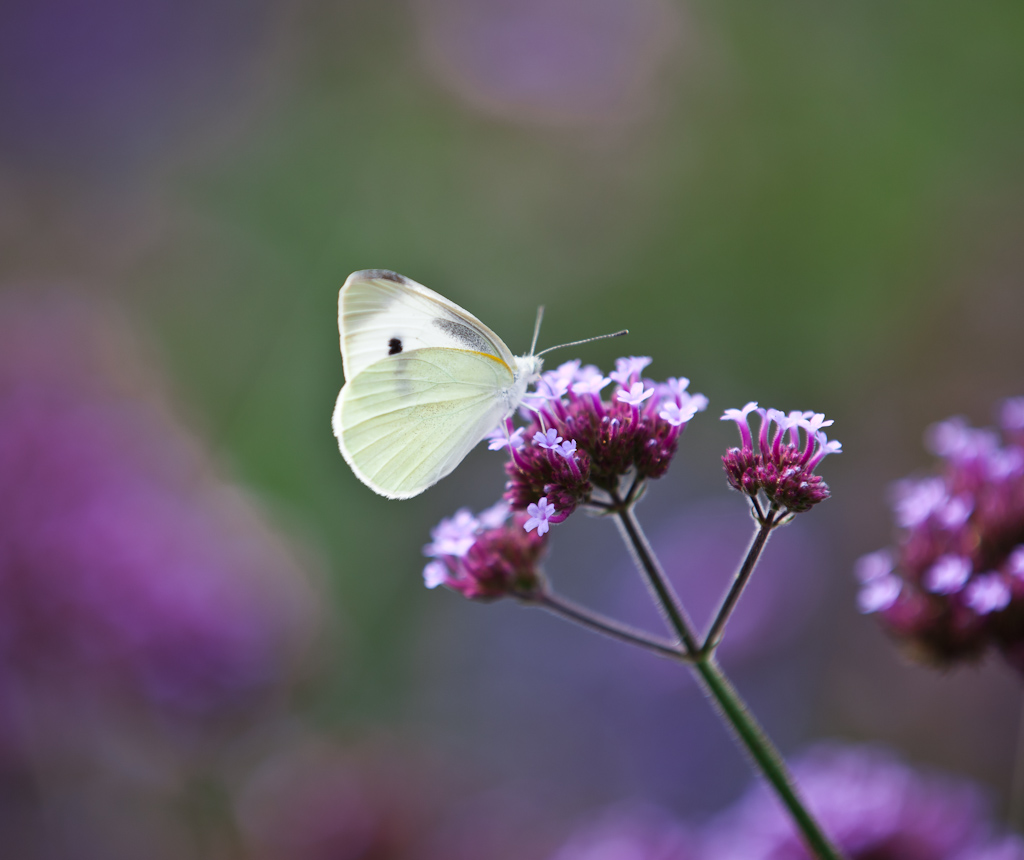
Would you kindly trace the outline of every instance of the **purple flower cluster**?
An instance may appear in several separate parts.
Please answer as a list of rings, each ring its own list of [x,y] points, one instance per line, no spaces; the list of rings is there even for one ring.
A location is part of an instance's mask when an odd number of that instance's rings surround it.
[[[997,832],[982,792],[972,784],[946,777],[920,774],[888,752],[871,748],[825,746],[814,749],[794,764],[794,776],[816,817],[848,860],[1024,860],[1024,841]],[[701,828],[689,828],[666,813],[624,814],[618,808],[583,826],[569,838],[553,860],[595,860],[607,858],[650,858],[660,860],[811,860],[812,856],[784,809],[765,784],[757,784],[732,807]]]
[[[858,559],[855,571],[861,585],[859,605],[862,612],[878,614],[890,632],[907,644],[914,655],[940,665],[981,656],[992,645],[1019,671],[1024,672],[1024,397],[1005,401],[1000,415],[1002,433],[969,427],[963,418],[953,418],[930,427],[925,442],[943,463],[939,475],[901,480],[894,486],[893,505],[899,536],[896,548],[875,552]]]
[[[510,419],[488,435],[490,450],[509,449],[505,499],[476,517],[464,508],[432,530],[432,541],[423,550],[430,559],[423,573],[428,588],[443,585],[470,598],[485,600],[510,595],[529,600],[543,592],[544,584],[538,566],[551,525],[562,522],[580,505],[606,505],[615,499],[625,478],[633,481],[632,498],[644,480],[663,476],[676,449],[678,437],[690,419],[708,405],[704,395],[688,393],[689,380],[682,378],[656,383],[640,375],[652,359],[645,357],[618,358],[615,371],[605,377],[597,367],[573,360],[543,374],[532,392],[528,394],[521,414],[530,424],[516,429]],[[614,382],[611,399],[603,400],[600,394]]]
[[[432,559],[423,569],[425,586],[432,588],[442,585],[471,599],[490,600],[509,595],[528,600],[543,590],[543,581],[537,566],[546,548],[546,522],[538,516],[512,512],[508,504],[502,500],[476,517],[467,509],[461,509],[453,517],[444,519],[431,532],[432,542],[424,547],[424,554]],[[530,521],[539,519],[541,524],[528,528]]]
[[[707,408],[707,397],[687,392],[689,380],[672,378],[660,384],[640,376],[652,359],[645,357],[618,358],[615,371],[606,376],[594,365],[583,366],[576,359],[542,375],[534,391],[527,396],[526,414],[532,423],[514,431],[511,422],[491,433],[491,449],[508,447],[512,457],[505,467],[509,477],[504,497],[515,511],[527,510],[545,524],[562,522],[579,506],[618,492],[623,478],[630,477],[639,482],[664,475],[677,448],[678,437],[694,414]],[[601,393],[614,382],[611,398],[603,401]]]
[[[215,477],[188,435],[169,420],[159,400],[131,388],[109,373],[106,362],[138,372],[141,363],[115,346],[125,335],[87,305],[63,300],[14,302],[0,304],[0,639],[0,711],[34,715],[35,724],[11,729],[38,739],[44,710],[59,741],[85,731],[89,713],[102,729],[116,732],[121,716],[134,721],[140,713],[187,721],[243,714],[286,681],[305,640],[313,608],[308,584],[285,548],[238,492]]]
[[[740,433],[742,447],[729,449],[722,459],[730,486],[756,500],[762,492],[770,503],[788,512],[804,512],[830,496],[830,489],[814,471],[825,455],[842,451],[839,441],[829,441],[822,429],[833,424],[820,413],[794,411],[787,414],[775,409],[759,408],[756,402],[749,402],[741,409],[728,409],[720,419],[735,421]],[[757,412],[761,419],[756,448],[748,421],[750,412]]]
[[[1009,860],[1024,860],[1024,843],[995,835],[986,803],[977,787],[969,783],[918,773],[889,753],[869,748],[828,747],[817,748],[793,765],[794,777],[816,818],[849,860],[975,860],[996,855]],[[702,856],[719,860],[808,860],[812,857],[778,800],[762,785],[757,785],[709,827]]]

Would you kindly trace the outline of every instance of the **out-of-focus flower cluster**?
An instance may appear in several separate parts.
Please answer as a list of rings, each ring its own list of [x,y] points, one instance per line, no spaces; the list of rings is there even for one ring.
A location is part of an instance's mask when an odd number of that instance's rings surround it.
[[[1004,401],[1000,416],[1001,432],[969,427],[963,418],[953,418],[930,427],[925,442],[941,461],[940,475],[902,480],[893,487],[894,516],[900,531],[896,548],[869,554],[858,560],[855,572],[861,584],[859,603],[862,612],[877,614],[890,632],[907,645],[914,656],[943,665],[980,656],[990,647],[996,647],[1018,671],[1024,672],[1024,397]]]
[[[762,492],[769,502],[789,512],[804,512],[830,496],[830,489],[813,470],[827,454],[841,452],[841,445],[836,441],[829,441],[822,429],[833,424],[820,413],[794,411],[787,414],[775,409],[759,408],[756,402],[749,402],[741,409],[727,409],[720,420],[734,420],[741,434],[741,447],[729,449],[722,459],[729,483],[735,489],[756,499]],[[761,417],[756,449],[747,418],[754,411]]]
[[[439,799],[434,791],[439,775],[430,771],[412,750],[403,750],[401,756],[386,746],[341,747],[324,738],[300,738],[260,764],[239,792],[235,805],[240,834],[248,849],[247,860],[357,860],[403,860],[417,855],[416,845],[430,830],[430,818],[438,814]]]
[[[543,588],[543,582],[538,566],[546,547],[545,531],[541,528],[525,529],[529,519],[528,514],[512,513],[508,503],[501,501],[476,517],[467,509],[461,509],[453,517],[444,519],[431,531],[432,542],[424,547],[424,554],[432,559],[423,570],[424,581],[429,589],[442,585],[471,599],[488,600],[510,595],[527,598],[536,594]]]
[[[288,548],[238,490],[216,477],[195,442],[170,417],[156,379],[147,372],[122,323],[82,301],[52,296],[0,301],[0,826],[0,854],[17,858],[151,856],[156,860],[197,855],[185,816],[168,798],[185,794],[190,775],[215,773],[228,738],[269,725],[302,667],[316,617],[312,588]]]
[[[237,490],[214,478],[196,446],[166,415],[159,398],[141,399],[105,370],[108,365],[139,368],[134,355],[117,351],[117,332],[85,305],[57,302],[0,307],[0,592],[0,689],[95,694],[106,687],[164,715],[210,716],[244,710],[288,677],[311,620],[313,594],[282,542],[271,533]]]
[[[317,619],[314,590],[290,549],[240,491],[217,475],[194,438],[173,419],[158,376],[150,371],[125,322],[113,310],[63,293],[9,293],[0,300],[0,834],[0,855],[31,860],[54,857],[177,858],[201,855],[190,817],[193,779],[216,786],[234,739],[265,733],[278,717],[289,690],[302,677]],[[211,811],[203,827],[223,824]]]
[[[793,768],[795,778],[816,817],[847,860],[1024,860],[1024,841],[998,832],[983,794],[971,783],[919,773],[887,752],[870,748],[827,747],[817,748],[798,761]],[[775,796],[759,783],[729,809],[702,828],[687,828],[666,814],[624,815],[620,810],[583,825],[553,860],[603,860],[607,858],[656,858],[660,860],[811,860],[812,856]]]
[[[619,492],[623,478],[642,480],[663,477],[677,448],[678,438],[694,415],[707,407],[707,397],[687,392],[689,379],[671,378],[661,384],[640,376],[652,360],[647,357],[618,358],[615,370],[606,377],[597,367],[573,360],[543,374],[534,391],[527,396],[528,407],[522,413],[530,422],[527,427],[514,430],[511,422],[491,433],[491,449],[510,448],[511,458],[505,467],[509,477],[504,497],[515,511],[526,511],[543,524],[563,522],[576,508],[602,496]],[[614,383],[610,399],[603,401],[601,393]]]
[[[80,858],[171,860],[218,856],[255,860],[428,860],[491,857],[484,852],[432,850],[441,817],[451,815],[453,829],[468,827],[441,768],[432,768],[414,748],[390,754],[311,737],[288,700],[291,687],[307,679],[306,660],[317,620],[313,588],[288,547],[238,489],[217,476],[194,438],[171,418],[158,378],[148,371],[123,323],[104,309],[65,296],[0,299],[0,712],[0,857],[21,860]],[[529,544],[543,541],[520,526],[512,534]]]

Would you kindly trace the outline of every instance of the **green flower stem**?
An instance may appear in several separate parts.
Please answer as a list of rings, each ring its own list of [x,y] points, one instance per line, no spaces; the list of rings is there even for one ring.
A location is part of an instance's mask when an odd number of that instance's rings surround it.
[[[703,654],[692,667],[741,742],[788,810],[808,845],[819,860],[842,860],[843,856],[831,842],[799,796],[793,779],[784,760],[728,679],[721,670],[712,654]]]
[[[724,633],[724,629],[751,575],[773,529],[777,523],[775,518],[778,511],[773,508],[766,515],[759,517],[759,526],[752,540],[746,556],[708,631],[701,648],[702,652],[713,652],[718,645]]]
[[[677,644],[648,635],[644,632],[623,624],[579,605],[557,594],[545,592],[539,595],[531,597],[527,602],[545,609],[566,619],[602,634],[640,647],[676,661],[691,662],[690,658],[685,654]]]
[[[656,595],[668,619],[684,646],[688,657],[692,658],[694,672],[743,747],[748,752],[785,806],[814,854],[820,860],[843,860],[842,854],[835,848],[798,795],[794,781],[783,758],[756,720],[739,694],[718,666],[712,650],[698,649],[692,626],[679,600],[667,579],[633,513],[632,507],[615,496],[617,521],[638,564]],[[748,578],[765,541],[761,541],[747,572]]]
[[[657,597],[658,602],[664,612],[671,627],[678,636],[687,655],[694,657],[700,653],[698,638],[693,626],[672,586],[657,560],[649,543],[633,514],[632,505],[623,503],[617,495],[613,494],[617,522],[640,570],[644,573],[649,585]]]

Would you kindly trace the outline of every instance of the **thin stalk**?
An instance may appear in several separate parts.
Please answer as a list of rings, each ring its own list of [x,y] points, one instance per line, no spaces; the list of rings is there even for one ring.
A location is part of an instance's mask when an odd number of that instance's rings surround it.
[[[774,519],[777,512],[771,509],[766,516],[759,518],[760,522],[749,547],[746,556],[731,585],[705,637],[701,651],[712,652],[717,647],[724,633],[724,629],[742,593],[745,588],[771,533],[776,523]]]
[[[559,595],[551,593],[545,593],[537,597],[531,598],[530,602],[564,618],[607,636],[638,646],[662,656],[678,661],[690,662],[690,659],[677,644],[650,635],[581,606]]]
[[[660,565],[634,515],[631,506],[625,505],[617,495],[612,496],[617,505],[616,514],[618,524],[633,554],[639,568],[644,574],[672,628],[679,638],[687,654],[693,656],[697,655],[700,649],[694,628],[672,586]]]
[[[664,612],[693,661],[692,668],[743,748],[747,751],[786,807],[810,848],[819,860],[842,860],[842,856],[832,844],[798,795],[794,781],[781,755],[760,726],[739,694],[719,668],[712,651],[698,650],[692,625],[635,518],[631,506],[624,504],[620,498],[613,496],[613,500],[618,503],[617,521],[627,543],[653,590]]]
[[[730,725],[739,741],[751,756],[788,810],[808,845],[819,860],[842,860],[843,856],[830,841],[799,796],[794,781],[784,760],[735,689],[721,670],[712,655],[708,654],[698,659],[693,668],[720,711]]]

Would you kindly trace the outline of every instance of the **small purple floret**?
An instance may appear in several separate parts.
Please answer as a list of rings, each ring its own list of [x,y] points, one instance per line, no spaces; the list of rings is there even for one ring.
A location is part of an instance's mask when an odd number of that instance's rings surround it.
[[[629,391],[621,390],[616,395],[618,400],[632,406],[638,406],[654,394],[654,389],[647,389],[642,382],[636,382],[631,385]]]
[[[961,590],[971,575],[972,569],[971,562],[965,558],[953,555],[943,555],[926,572],[924,578],[924,585],[927,590],[937,594],[952,594]]]
[[[476,531],[480,524],[467,508],[462,508],[453,517],[444,519],[431,531],[432,542],[423,548],[424,554],[430,557],[437,557],[445,555],[460,557],[466,554],[474,542]]]
[[[854,571],[856,577],[863,585],[892,573],[894,564],[891,553],[887,550],[880,550],[861,557],[855,562]]]
[[[1017,431],[1024,431],[1024,397],[1017,397],[1005,400],[1000,411],[1000,422],[1003,430],[1009,433],[1013,433]]]
[[[558,448],[563,441],[563,437],[559,436],[557,430],[551,428],[543,432],[538,432],[534,434],[533,439],[534,444],[546,449],[553,450]]]
[[[657,415],[673,426],[680,426],[693,417],[694,413],[688,410],[684,411],[675,402],[668,402]]]
[[[984,615],[1005,609],[1010,603],[1012,595],[1009,587],[1002,577],[996,573],[982,574],[974,579],[965,590],[965,603],[980,615]]]
[[[627,358],[620,358],[616,360],[616,370],[608,375],[623,388],[629,387],[638,380],[642,372],[653,360],[649,357],[641,357],[631,356]]]
[[[882,611],[892,606],[899,596],[902,586],[900,578],[890,575],[885,575],[865,583],[858,595],[858,607],[861,612],[867,614]]]
[[[493,451],[505,449],[510,447],[516,451],[525,444],[525,440],[523,439],[524,429],[520,427],[511,432],[504,424],[498,424],[500,425],[490,432],[485,438],[488,442],[488,449]]]
[[[555,450],[569,461],[575,457],[577,447],[577,443],[573,440],[565,440]]]
[[[527,512],[530,518],[524,523],[524,530],[529,532],[536,528],[538,535],[542,536],[548,532],[550,528],[549,522],[556,512],[555,506],[547,501],[547,497],[542,497],[537,503],[528,505]]]

